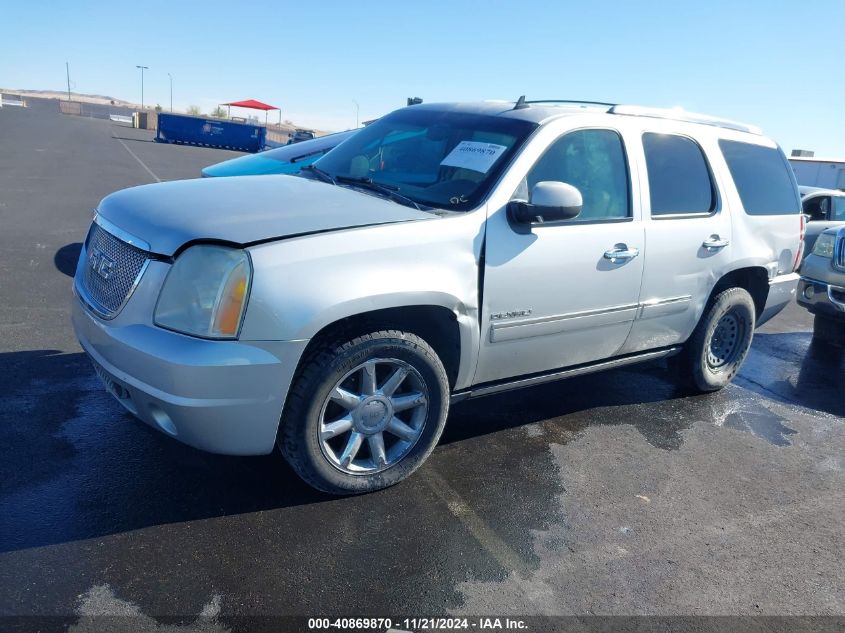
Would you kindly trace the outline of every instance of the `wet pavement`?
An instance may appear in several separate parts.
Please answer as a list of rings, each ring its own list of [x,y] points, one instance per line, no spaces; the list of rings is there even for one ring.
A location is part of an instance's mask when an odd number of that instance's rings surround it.
[[[0,615],[82,615],[129,612],[188,621],[203,613],[225,618],[238,615],[657,614],[845,615],[845,539],[841,536],[845,517],[845,353],[811,345],[811,318],[795,305],[757,332],[751,354],[735,383],[718,394],[689,396],[676,386],[665,364],[657,363],[587,376],[454,406],[441,444],[416,475],[398,487],[365,496],[337,499],[310,490],[278,457],[242,458],[215,456],[187,448],[133,420],[104,392],[69,328],[70,275],[94,205],[110,191],[153,180],[197,176],[201,167],[233,156],[232,152],[151,144],[150,134],[95,120],[58,115],[56,103],[45,102],[26,109],[0,110],[0,147],[16,149],[0,153],[0,421]]]

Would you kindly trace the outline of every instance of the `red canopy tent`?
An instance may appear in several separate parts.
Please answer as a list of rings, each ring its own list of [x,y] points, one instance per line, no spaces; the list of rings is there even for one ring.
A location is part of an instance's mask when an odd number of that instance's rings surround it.
[[[281,122],[281,112],[280,108],[259,101],[252,99],[247,100],[225,103],[221,105],[227,105],[229,108],[228,114],[231,119],[231,108],[232,106],[265,111],[265,126],[267,123],[267,117],[270,110],[278,110],[280,114],[280,124]]]

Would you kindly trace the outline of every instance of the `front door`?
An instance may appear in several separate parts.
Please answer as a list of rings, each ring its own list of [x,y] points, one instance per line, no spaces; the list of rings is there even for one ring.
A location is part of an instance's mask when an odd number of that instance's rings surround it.
[[[630,167],[621,134],[614,129],[584,129],[568,132],[554,140],[528,171],[513,196],[526,200],[532,187],[540,181],[562,181],[577,187],[583,195],[582,213],[575,220],[530,226],[513,226],[508,219],[505,206],[492,209],[488,219],[483,290],[482,338],[475,384],[581,364],[613,356],[624,343],[636,314],[645,254],[642,223],[631,193]]]

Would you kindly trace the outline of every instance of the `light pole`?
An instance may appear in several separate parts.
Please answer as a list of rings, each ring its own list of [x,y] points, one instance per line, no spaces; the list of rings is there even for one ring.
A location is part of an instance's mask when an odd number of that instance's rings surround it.
[[[352,101],[356,108],[356,123],[355,128],[357,129],[359,126],[359,109],[360,111],[359,105],[357,101],[353,99]]]
[[[145,66],[140,65],[136,65],[136,69],[137,68],[141,70],[141,109],[143,112],[144,106],[144,70],[150,68]]]
[[[170,111],[172,114],[173,110],[173,98],[172,100],[173,93],[173,79],[171,74],[167,73],[169,78],[170,84]]]

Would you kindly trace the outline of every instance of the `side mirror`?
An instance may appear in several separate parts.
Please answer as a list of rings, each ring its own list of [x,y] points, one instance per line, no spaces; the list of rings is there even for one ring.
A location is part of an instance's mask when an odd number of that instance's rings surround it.
[[[529,202],[516,200],[509,203],[507,209],[510,219],[517,224],[540,224],[573,219],[580,214],[583,203],[582,195],[577,188],[567,183],[556,181],[540,181],[531,189]]]

